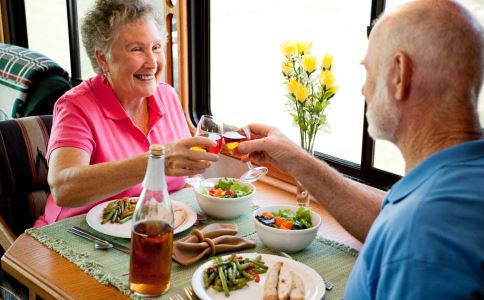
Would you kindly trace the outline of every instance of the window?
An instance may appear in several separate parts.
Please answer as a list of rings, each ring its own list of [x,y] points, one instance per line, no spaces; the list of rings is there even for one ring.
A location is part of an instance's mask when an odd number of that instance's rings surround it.
[[[79,39],[80,57],[80,63],[81,78],[86,79],[91,77],[95,75],[95,73],[93,69],[89,58],[82,44],[82,38],[80,34],[81,30],[82,21],[88,9],[94,4],[95,0],[83,0],[77,2],[78,24]]]
[[[230,115],[235,111],[247,122],[260,122],[276,125],[298,143],[298,129],[290,126],[291,120],[284,108],[284,88],[280,71],[281,55],[279,49],[280,42],[289,39],[312,39],[315,53],[330,52],[335,55],[335,73],[340,89],[330,106],[328,117],[331,128],[330,133],[320,133],[315,144],[316,156],[324,159],[341,171],[369,183],[383,183],[379,187],[390,186],[404,173],[403,159],[398,149],[389,142],[381,141],[373,142],[367,135],[364,122],[364,100],[360,93],[365,74],[359,63],[367,49],[366,28],[385,7],[385,1],[292,1],[288,0],[273,2],[269,1],[237,0],[232,1],[212,0],[201,4],[195,1],[189,1],[196,12],[189,18],[197,25],[192,25],[192,45],[195,58],[190,61],[194,76],[202,85],[195,85],[191,99],[197,99],[203,106],[192,104],[196,109],[194,120],[198,114],[210,112],[218,116]],[[484,7],[480,0],[461,0],[467,6],[482,19]],[[408,0],[387,0],[387,7],[391,8]],[[480,100],[479,109],[482,123],[484,119],[484,100]],[[204,44],[203,40],[211,42]]]
[[[43,54],[57,62],[64,69],[71,74],[71,67],[69,51],[69,41],[67,17],[66,0],[51,0],[47,1],[25,0],[25,10],[27,25],[27,30],[28,44],[29,48]]]
[[[292,126],[292,119],[286,110],[286,88],[283,83],[280,67],[283,56],[280,51],[280,43],[286,40],[309,40],[313,42],[312,52],[320,61],[325,53],[334,53],[334,70],[339,89],[328,108],[329,132],[318,133],[314,149],[319,152],[327,154],[360,164],[362,142],[364,99],[360,91],[365,79],[365,70],[360,64],[366,52],[367,42],[366,27],[370,21],[371,1],[332,1],[308,0],[301,2],[290,0],[276,1],[240,0],[235,1],[213,0],[210,3],[210,38],[211,60],[210,71],[211,109],[213,114],[217,116],[237,115],[249,122],[272,124],[288,134],[291,139],[299,144],[299,131],[297,127]]]
[[[316,156],[324,159],[343,173],[372,185],[387,188],[399,179],[398,175],[376,169],[373,165],[373,142],[366,133],[364,117],[364,97],[360,94],[365,78],[365,69],[360,63],[365,56],[367,45],[367,27],[383,8],[383,1],[334,1],[330,2],[314,0],[296,1],[287,0],[274,2],[269,1],[241,0],[234,1],[212,0],[201,5],[198,1],[190,1],[193,10],[189,20],[193,21],[191,45],[196,58],[189,61],[195,72],[191,76],[206,83],[194,86],[191,98],[204,103],[201,107],[191,103],[196,109],[194,119],[202,113],[210,112],[219,117],[236,114],[246,122],[260,122],[277,126],[298,144],[299,137],[298,128],[292,126],[292,120],[285,108],[285,89],[279,65],[283,58],[280,52],[280,43],[286,40],[312,40],[314,53],[320,57],[325,53],[334,53],[334,70],[339,89],[328,110],[329,132],[320,132],[315,143]]]

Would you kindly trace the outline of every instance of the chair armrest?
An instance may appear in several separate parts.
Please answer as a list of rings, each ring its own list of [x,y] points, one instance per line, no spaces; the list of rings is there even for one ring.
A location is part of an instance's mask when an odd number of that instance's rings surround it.
[[[3,218],[0,215],[0,244],[4,250],[5,251],[11,246],[16,239],[17,238]]]

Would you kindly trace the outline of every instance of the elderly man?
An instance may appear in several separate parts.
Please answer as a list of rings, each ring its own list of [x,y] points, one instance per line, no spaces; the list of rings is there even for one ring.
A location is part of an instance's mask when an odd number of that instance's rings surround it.
[[[467,10],[455,2],[447,0],[419,0],[405,5],[384,15],[377,23],[371,34],[367,54],[363,61],[368,76],[362,91],[368,105],[369,131],[372,137],[389,140],[398,146],[405,160],[406,174],[386,195],[347,179],[323,162],[318,161],[308,155],[276,129],[261,125],[251,125],[252,130],[264,138],[242,143],[238,149],[249,154],[253,161],[267,161],[297,177],[312,194],[347,230],[365,243],[347,284],[345,299],[482,299],[484,295],[484,141],[476,112],[477,102],[484,75],[484,48],[483,29]]]

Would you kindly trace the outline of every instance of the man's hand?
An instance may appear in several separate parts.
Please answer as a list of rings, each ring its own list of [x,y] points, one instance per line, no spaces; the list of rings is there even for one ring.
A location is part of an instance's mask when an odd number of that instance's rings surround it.
[[[295,158],[306,153],[298,146],[290,140],[276,128],[259,124],[250,124],[249,126],[252,134],[258,138],[256,139],[243,142],[238,146],[238,150],[242,153],[250,153],[249,157],[245,159],[257,162],[268,162],[280,169],[285,171],[290,172],[295,164],[297,163]]]

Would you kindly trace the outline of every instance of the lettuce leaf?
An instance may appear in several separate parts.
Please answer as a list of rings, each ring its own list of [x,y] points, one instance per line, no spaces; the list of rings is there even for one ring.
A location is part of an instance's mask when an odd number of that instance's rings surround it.
[[[303,207],[299,207],[296,212],[295,214],[289,209],[280,210],[277,212],[272,212],[273,216],[278,216],[284,218],[293,222],[293,230],[302,229],[307,229],[313,227],[310,211],[309,209]]]
[[[238,198],[243,197],[252,193],[252,191],[250,187],[246,185],[242,185],[234,179],[230,179],[225,177],[224,178],[220,178],[218,182],[215,186],[215,188],[220,188],[225,191],[229,190],[229,189],[233,191],[235,195],[230,198]]]

